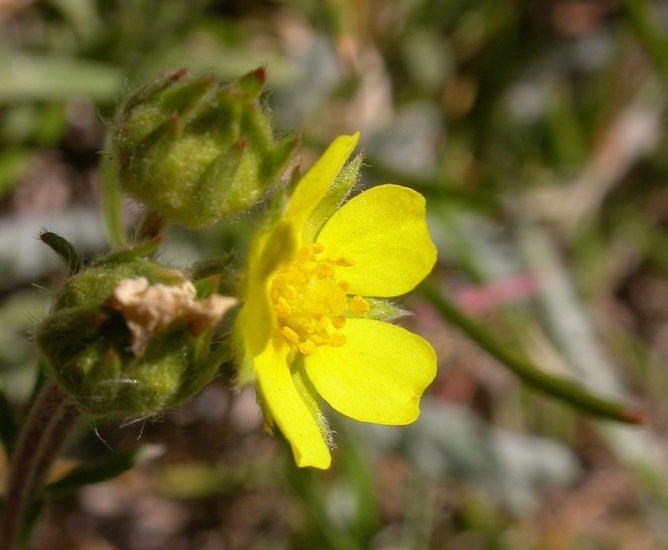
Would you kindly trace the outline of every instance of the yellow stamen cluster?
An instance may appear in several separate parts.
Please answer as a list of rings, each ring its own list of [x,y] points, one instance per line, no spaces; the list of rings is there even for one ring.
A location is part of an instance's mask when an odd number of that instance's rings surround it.
[[[341,257],[322,257],[324,247],[318,243],[300,248],[296,259],[289,263],[274,275],[272,281],[271,297],[275,313],[278,320],[278,336],[283,338],[305,355],[314,353],[318,346],[326,345],[339,347],[345,344],[346,338],[340,331],[346,324],[344,309],[349,308],[355,315],[364,315],[369,309],[369,303],[360,296],[349,297],[350,284],[344,280],[337,280],[336,267],[351,267],[353,263],[352,259]]]

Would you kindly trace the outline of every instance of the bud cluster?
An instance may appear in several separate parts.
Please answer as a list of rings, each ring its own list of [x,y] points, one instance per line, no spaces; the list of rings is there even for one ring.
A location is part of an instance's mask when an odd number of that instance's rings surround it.
[[[150,260],[157,247],[157,240],[112,252],[82,270],[80,254],[63,238],[47,231],[40,236],[68,265],[72,276],[55,295],[50,314],[35,327],[34,338],[52,370],[55,379],[81,410],[93,415],[148,416],[160,413],[192,396],[215,376],[228,344],[212,342],[222,318],[237,305],[234,298],[219,295],[220,287],[231,289],[228,259],[208,260],[195,266],[188,276]],[[297,143],[296,139],[275,140],[270,118],[260,102],[266,72],[259,68],[231,82],[221,84],[213,74],[191,75],[185,69],[165,75],[129,94],[121,104],[111,130],[111,154],[120,188],[147,207],[146,224],[171,220],[193,228],[204,227],[253,207],[270,192],[289,162]],[[157,232],[142,226],[135,236],[139,241]]]
[[[164,216],[189,227],[203,227],[246,209],[260,200],[285,168],[297,144],[296,139],[274,140],[270,119],[260,103],[259,98],[265,79],[265,69],[258,69],[230,83],[219,83],[212,74],[192,75],[183,70],[162,77],[129,95],[120,107],[112,130],[113,156],[117,165],[120,184],[126,192]]]
[[[162,266],[127,251],[122,254],[111,254],[70,278],[55,296],[51,314],[35,327],[34,339],[47,360],[57,381],[81,410],[93,415],[149,416],[163,411],[190,398],[214,377],[219,364],[208,360],[211,353],[211,337],[216,326],[226,312],[236,305],[236,300],[214,294],[198,297],[194,286],[180,271]]]

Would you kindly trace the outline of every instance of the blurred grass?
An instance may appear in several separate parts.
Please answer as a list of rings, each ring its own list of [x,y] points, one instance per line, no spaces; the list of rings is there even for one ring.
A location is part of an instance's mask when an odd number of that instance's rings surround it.
[[[361,130],[367,166],[361,187],[387,181],[413,186],[428,198],[430,230],[440,252],[434,280],[443,296],[508,347],[500,354],[521,355],[545,372],[585,384],[593,393],[631,402],[648,413],[648,427],[628,429],[590,419],[528,390],[437,315],[429,300],[413,296],[411,327],[429,337],[439,353],[440,369],[418,424],[374,435],[340,425],[334,470],[323,474],[294,469],[283,445],[260,434],[256,408],[215,389],[140,433],[145,440],[163,442],[168,449],[160,460],[73,499],[56,499],[36,546],[93,548],[101,540],[118,548],[164,548],[177,539],[201,548],[551,548],[655,548],[668,544],[666,445],[668,370],[668,178],[666,116],[668,1],[598,0],[455,0],[211,1],[179,2],[54,0],[0,3],[0,241],[2,345],[0,375],[14,407],[26,399],[37,361],[26,334],[34,317],[44,314],[48,297],[29,285],[53,287],[61,276],[48,251],[38,252],[35,238],[42,226],[60,233],[90,256],[107,246],[98,212],[101,188],[109,190],[108,172],[98,175],[106,125],[120,97],[129,88],[169,68],[209,69],[230,78],[264,64],[268,67],[271,106],[281,133],[301,132],[305,147],[301,157],[305,165],[337,134]],[[178,265],[240,245],[254,221],[251,215],[204,233],[169,231],[175,243],[164,260]],[[94,427],[114,450],[133,447],[138,431],[106,421]],[[97,439],[84,437],[73,453],[103,459],[111,452]],[[91,527],[84,535],[57,523],[77,513]],[[128,224],[138,215],[132,204],[124,204],[121,218]],[[155,521],[150,506],[175,519],[170,526]],[[114,196],[106,195],[105,215],[116,220]],[[203,477],[202,492],[193,491],[192,471]],[[123,240],[123,228],[111,227],[110,242]],[[120,523],[129,534],[112,534]]]

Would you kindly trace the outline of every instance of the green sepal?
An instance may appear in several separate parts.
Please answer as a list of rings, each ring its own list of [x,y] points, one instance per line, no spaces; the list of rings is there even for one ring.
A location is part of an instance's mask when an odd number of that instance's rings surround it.
[[[199,280],[194,283],[198,299],[202,299],[212,295],[218,291],[219,283],[218,277],[214,276],[210,276]]]
[[[368,312],[360,315],[353,312],[349,307],[344,312],[345,317],[354,318],[360,318],[384,321],[385,322],[389,322],[410,314],[409,312],[386,299],[372,298],[365,298],[365,299],[369,306]]]
[[[318,234],[327,221],[339,208],[359,179],[359,171],[362,165],[363,159],[363,155],[359,154],[340,171],[325,195],[318,204],[307,220],[303,232],[303,238],[305,242],[314,242]]]
[[[188,401],[198,393],[206,385],[216,377],[219,366],[219,364],[208,360],[211,352],[211,333],[209,332],[197,338],[192,338],[188,341],[190,345],[188,351],[192,356],[192,360],[198,367],[187,371],[187,376],[182,377],[178,388],[171,399],[170,407]]]
[[[195,281],[213,276],[223,276],[224,279],[228,276],[236,276],[232,268],[232,263],[236,260],[236,255],[233,251],[222,256],[196,262],[191,265],[187,271],[190,278]]]
[[[203,105],[208,99],[210,92],[215,86],[216,81],[213,75],[208,74],[200,76],[192,77],[186,74],[186,78],[179,79],[174,86],[167,87],[156,99],[156,103],[162,111],[170,114],[170,118],[178,122],[177,127],[181,127],[181,122],[188,121],[193,114],[200,112],[202,108],[207,108]]]
[[[212,160],[203,172],[193,191],[192,203],[197,210],[197,214],[207,219],[215,219],[220,211],[231,212],[238,212],[259,199],[261,189],[250,189],[245,183],[249,180],[257,178],[257,167],[250,156],[245,138],[240,140],[224,148],[216,158]],[[220,181],[226,181],[226,187],[224,195],[220,195]]]
[[[137,259],[145,258],[155,253],[158,249],[162,240],[160,236],[156,238],[133,244],[132,246],[125,246],[114,251],[100,258],[91,264],[91,268],[102,265],[121,264],[131,262]]]
[[[266,72],[264,68],[261,67],[254,70],[239,78],[237,82],[239,89],[246,93],[250,99],[257,99],[260,95],[263,89],[266,79]]]
[[[133,353],[127,328],[120,314],[114,312],[105,317],[93,311],[70,308],[51,315],[46,323],[42,322],[34,335],[37,344],[48,359],[55,379],[81,410],[94,416],[114,415],[147,417],[162,412],[192,396],[214,377],[214,368],[204,368],[210,345],[208,333],[196,337],[190,334],[186,326],[177,324],[153,336],[143,347],[139,356]]]
[[[182,68],[159,77],[152,81],[140,87],[124,99],[121,110],[124,112],[131,112],[138,107],[146,103],[155,101],[159,99],[160,95],[163,91],[189,74],[188,70]]]

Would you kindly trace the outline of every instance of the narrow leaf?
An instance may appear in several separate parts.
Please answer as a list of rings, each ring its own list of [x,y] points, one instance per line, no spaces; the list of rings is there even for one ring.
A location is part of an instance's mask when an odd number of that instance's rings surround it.
[[[42,498],[35,498],[27,507],[23,519],[19,535],[19,539],[21,543],[20,549],[26,547],[35,526],[40,517],[46,501]]]
[[[64,238],[54,233],[47,231],[43,231],[38,237],[57,254],[66,266],[70,275],[74,275],[80,271],[82,264],[82,259],[80,255],[71,243]]]
[[[65,496],[77,491],[80,487],[109,480],[114,478],[127,471],[139,463],[155,458],[162,453],[162,447],[158,445],[143,445],[134,449],[116,454],[112,456],[85,463],[75,468],[59,480],[47,485],[44,490],[44,495],[53,498]]]
[[[462,332],[526,383],[548,395],[566,402],[594,416],[632,424],[642,424],[647,420],[642,412],[625,404],[597,396],[589,392],[582,386],[569,380],[551,375],[539,369],[528,360],[497,339],[484,327],[469,317],[447,300],[435,286],[429,283],[423,283],[420,287],[423,293],[446,321],[458,327]]]
[[[8,47],[9,42],[5,42],[0,53],[0,102],[41,101],[50,101],[67,100],[73,97],[85,97],[97,102],[112,102],[114,98],[123,87],[123,74],[121,69],[108,64],[86,61],[65,55],[51,54],[33,54],[27,50]]]
[[[161,236],[154,239],[138,243],[118,249],[111,253],[99,259],[93,266],[102,265],[107,265],[132,261],[135,259],[147,257],[156,252],[162,241]]]

